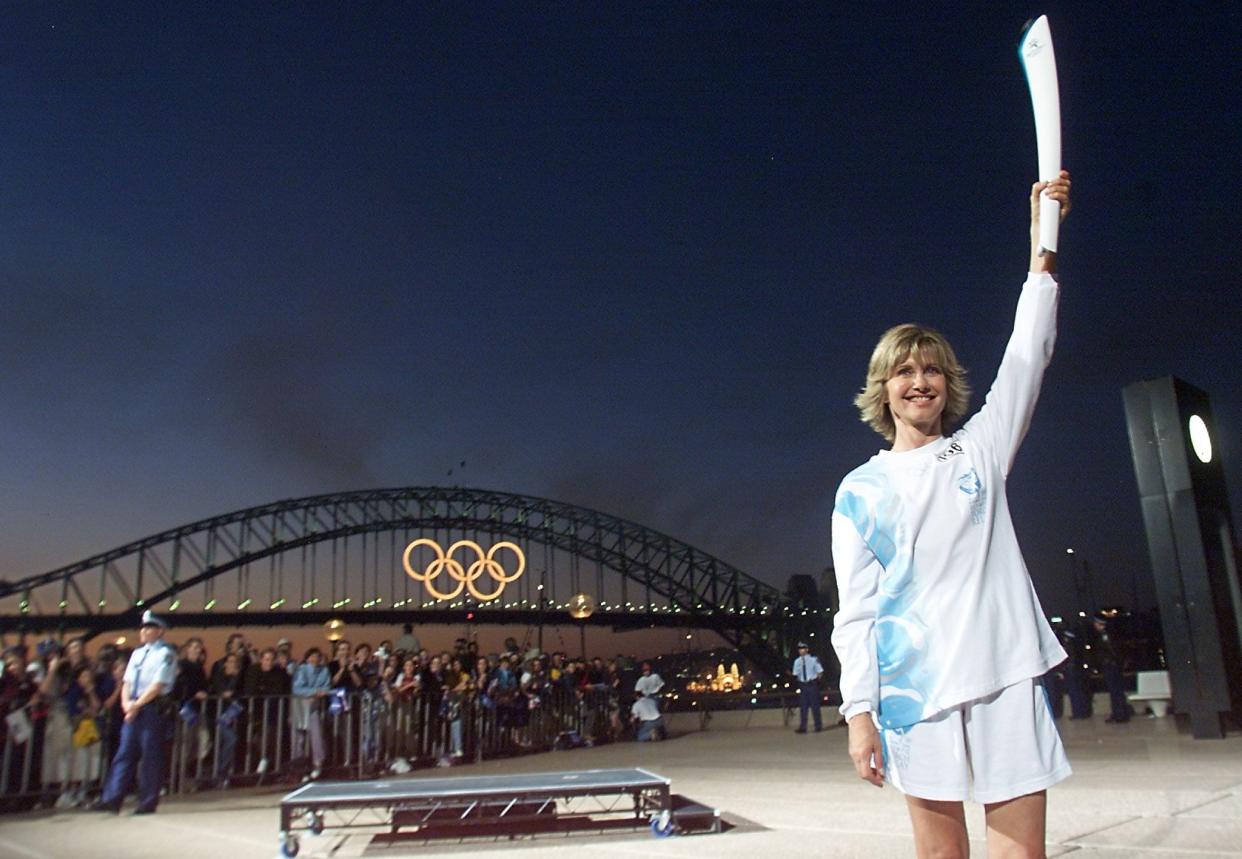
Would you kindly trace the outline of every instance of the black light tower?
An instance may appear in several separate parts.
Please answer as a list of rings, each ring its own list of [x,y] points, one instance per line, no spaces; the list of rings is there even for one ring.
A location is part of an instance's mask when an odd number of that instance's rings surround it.
[[[1123,394],[1137,481],[1158,597],[1175,709],[1189,713],[1192,733],[1197,738],[1216,738],[1224,736],[1222,716],[1231,712],[1235,720],[1242,719],[1242,590],[1239,585],[1233,530],[1222,464],[1208,394],[1174,377],[1170,376],[1128,385]]]

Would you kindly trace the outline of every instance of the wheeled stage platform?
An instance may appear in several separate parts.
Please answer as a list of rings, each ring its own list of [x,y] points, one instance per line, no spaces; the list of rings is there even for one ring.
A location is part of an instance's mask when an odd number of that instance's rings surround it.
[[[721,830],[718,812],[673,796],[669,780],[639,767],[511,775],[311,783],[283,797],[280,809],[281,852],[287,857],[298,855],[298,831],[318,835],[328,828],[389,828],[389,832],[376,838],[506,836],[544,832],[650,826],[654,834],[661,836],[689,830]]]

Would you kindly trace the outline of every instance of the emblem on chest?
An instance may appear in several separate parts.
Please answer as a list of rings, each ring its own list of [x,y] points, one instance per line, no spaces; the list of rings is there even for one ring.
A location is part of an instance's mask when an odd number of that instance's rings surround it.
[[[972,524],[981,524],[984,519],[984,514],[986,506],[987,492],[978,473],[975,468],[971,467],[966,471],[958,476],[956,481],[959,492],[959,501],[964,500],[968,508]]]

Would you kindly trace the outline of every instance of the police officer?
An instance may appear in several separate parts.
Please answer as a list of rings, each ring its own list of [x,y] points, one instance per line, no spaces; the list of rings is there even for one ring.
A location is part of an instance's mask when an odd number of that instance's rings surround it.
[[[175,650],[162,640],[168,626],[165,621],[148,610],[143,613],[140,630],[141,646],[134,651],[127,665],[122,682],[121,702],[124,718],[120,740],[101,798],[94,806],[95,810],[119,813],[123,799],[133,781],[136,764],[137,770],[139,804],[135,814],[155,813],[163,780],[165,742],[171,717],[163,712],[162,702],[172,689],[176,673],[177,658]]]
[[[819,687],[819,679],[823,673],[823,668],[817,657],[810,654],[808,643],[798,642],[799,655],[793,662],[793,672],[799,684],[800,726],[795,733],[806,734],[808,710],[812,711],[816,732],[822,731],[821,698]]]
[[[1097,658],[1110,698],[1110,716],[1104,720],[1108,723],[1127,723],[1130,719],[1131,709],[1125,694],[1122,671],[1124,659],[1110,621],[1117,617],[1117,611],[1100,611],[1093,616],[1093,625],[1096,635]]]

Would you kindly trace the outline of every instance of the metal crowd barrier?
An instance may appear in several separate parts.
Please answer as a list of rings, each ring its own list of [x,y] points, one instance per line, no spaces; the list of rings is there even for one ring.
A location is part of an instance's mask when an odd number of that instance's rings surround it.
[[[21,710],[29,735],[19,740],[17,727],[6,722],[0,752],[0,811],[25,810],[45,801],[52,802],[62,795],[76,795],[83,799],[97,793],[119,742],[120,718],[103,717],[97,721],[99,741],[89,746],[79,748],[73,744],[71,723],[62,715],[51,713],[34,713],[27,707]]]
[[[305,731],[295,728],[292,719],[301,708],[293,696],[255,696],[236,702],[213,697],[195,702],[170,719],[166,749],[166,789],[173,794],[229,786],[296,783],[313,776],[338,779],[367,778],[392,770],[468,762],[529,751],[549,751],[564,736],[599,742],[612,736],[617,699],[602,690],[579,695],[568,689],[550,688],[531,706],[525,697],[508,706],[474,694],[464,698],[455,712],[442,708],[440,698],[427,695],[388,701],[379,693],[357,692],[316,701]],[[70,763],[62,766],[63,726],[45,718],[33,719],[31,736],[19,743],[9,730],[0,751],[0,811],[20,810],[51,803],[67,794],[84,801],[99,795],[119,740],[119,724],[104,716],[99,723],[100,742],[81,750],[69,744]],[[313,759],[312,720],[317,720],[322,734],[323,760]]]

